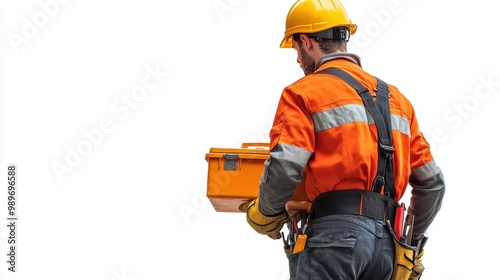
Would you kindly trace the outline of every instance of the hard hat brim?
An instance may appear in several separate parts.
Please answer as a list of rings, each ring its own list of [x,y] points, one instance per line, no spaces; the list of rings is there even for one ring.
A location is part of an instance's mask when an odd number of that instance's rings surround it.
[[[288,37],[283,38],[282,42],[281,40],[280,48],[292,48],[292,36],[288,36]]]

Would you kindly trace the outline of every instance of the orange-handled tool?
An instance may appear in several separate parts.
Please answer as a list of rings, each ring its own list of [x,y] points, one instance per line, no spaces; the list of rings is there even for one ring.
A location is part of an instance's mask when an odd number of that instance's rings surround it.
[[[395,218],[394,225],[394,231],[397,238],[398,239],[402,238],[403,232],[404,214],[406,209],[405,208],[405,203],[401,203],[401,205],[400,206],[396,208]]]

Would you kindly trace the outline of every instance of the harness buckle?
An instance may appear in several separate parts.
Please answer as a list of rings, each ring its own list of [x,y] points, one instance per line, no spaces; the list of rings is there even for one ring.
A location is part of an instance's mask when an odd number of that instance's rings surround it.
[[[385,186],[385,178],[382,176],[378,175],[374,180],[372,186],[372,191],[379,193],[381,190],[382,186]]]
[[[381,143],[380,142],[380,147],[382,151],[390,161],[393,157],[394,153],[394,147],[389,145],[385,145]]]

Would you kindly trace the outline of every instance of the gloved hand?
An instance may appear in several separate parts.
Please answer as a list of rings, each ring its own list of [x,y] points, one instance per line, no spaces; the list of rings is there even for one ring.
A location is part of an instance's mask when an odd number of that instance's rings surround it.
[[[414,266],[410,275],[409,280],[416,280],[420,279],[425,268],[424,267],[422,263],[422,257],[424,252],[423,248],[417,257],[414,262]]]
[[[239,208],[240,211],[246,212],[246,216],[248,224],[257,232],[261,234],[266,235],[273,239],[278,239],[282,237],[280,232],[283,226],[288,220],[288,213],[285,211],[281,213],[271,216],[267,216],[261,213],[259,209],[259,200],[257,197],[256,199],[246,202],[240,205]]]

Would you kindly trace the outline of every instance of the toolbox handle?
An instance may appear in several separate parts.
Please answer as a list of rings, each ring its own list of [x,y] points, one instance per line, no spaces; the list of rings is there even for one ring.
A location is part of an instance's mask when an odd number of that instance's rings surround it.
[[[261,142],[245,142],[247,143],[242,143],[241,149],[242,148],[249,148],[253,147],[260,148],[269,148],[270,144],[269,143]]]

